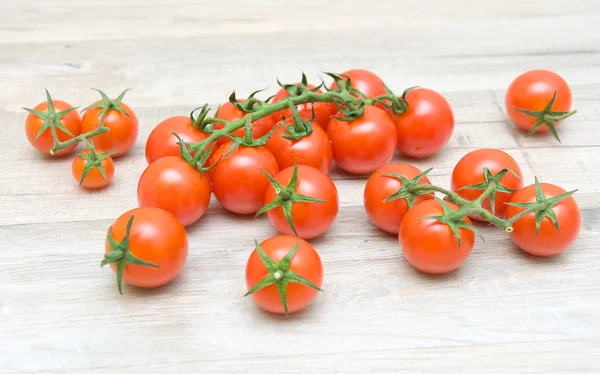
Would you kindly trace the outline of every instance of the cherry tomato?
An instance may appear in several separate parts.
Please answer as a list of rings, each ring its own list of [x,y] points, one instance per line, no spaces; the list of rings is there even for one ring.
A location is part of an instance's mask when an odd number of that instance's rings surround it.
[[[324,173],[328,173],[332,166],[332,154],[331,143],[325,131],[318,126],[313,126],[313,133],[298,140],[293,140],[285,138],[286,135],[291,133],[282,126],[272,134],[266,145],[276,158],[280,169],[282,169],[293,166],[296,161],[300,165],[305,165],[312,166],[319,169]],[[294,121],[290,119],[285,122],[285,126],[292,126]]]
[[[460,247],[456,237],[449,226],[433,218],[427,219],[428,216],[443,216],[443,210],[441,204],[436,200],[426,200],[416,205],[406,213],[401,223],[399,231],[399,242],[405,257],[412,266],[426,273],[437,274],[446,273],[456,269],[464,263],[470,254],[474,244],[474,232],[464,228],[458,228],[461,240]],[[455,205],[446,201],[446,203],[453,211],[459,208]],[[464,217],[463,221],[468,224],[472,224],[468,217]]]
[[[175,216],[161,209],[150,207],[143,207],[130,210],[119,217],[109,229],[109,233],[116,242],[122,242],[127,232],[127,225],[132,216],[134,217],[129,234],[129,244],[126,250],[137,259],[159,267],[144,266],[130,263],[126,263],[123,271],[122,280],[131,285],[146,288],[154,288],[165,284],[176,278],[181,271],[186,261],[188,253],[188,241],[186,232],[184,228]],[[107,254],[113,252],[108,235],[105,244],[105,250]],[[118,274],[115,263],[110,263],[112,270]]]
[[[516,245],[524,251],[536,256],[552,256],[562,252],[571,246],[576,239],[580,230],[581,222],[581,214],[578,206],[573,196],[568,196],[551,208],[557,220],[559,230],[557,230],[550,218],[546,216],[541,219],[539,234],[536,235],[536,218],[534,212],[529,213],[515,221],[512,226],[511,238]],[[529,185],[514,193],[510,203],[536,203],[536,190],[535,185]],[[551,198],[565,193],[564,189],[553,184],[539,183],[546,198]],[[510,219],[524,210],[524,208],[508,205],[505,218]]]
[[[36,139],[37,134],[44,124],[45,120],[30,112],[27,117],[25,127],[27,139],[39,152],[52,156],[61,156],[70,153],[76,147],[76,143],[52,155],[50,152],[54,145],[51,129],[49,127],[41,133],[41,135]],[[74,136],[70,135],[56,127],[56,133],[58,139],[61,143],[81,134],[81,119],[77,111],[73,110],[60,119],[60,123]],[[51,100],[57,114],[73,107],[69,103],[58,100]],[[43,102],[34,107],[33,110],[44,113],[48,113],[48,102]]]
[[[140,206],[150,206],[160,208],[173,214],[186,227],[192,225],[203,215],[209,203],[211,194],[211,186],[207,175],[200,172],[179,157],[175,156],[168,156],[159,159],[149,165],[142,174],[139,181],[137,190],[138,202]]]
[[[384,174],[398,174],[403,176],[410,181],[422,173],[415,167],[408,164],[400,163],[394,163],[385,165],[374,172],[366,183],[364,191],[364,207],[371,221],[379,228],[389,233],[397,234],[403,217],[409,209],[408,203],[404,197],[387,202],[383,200],[399,191],[404,184],[399,179],[389,176],[384,176]],[[415,197],[415,204],[425,200],[434,198],[432,194],[420,195]],[[431,184],[430,179],[425,176],[420,179],[418,184]]]
[[[353,174],[364,174],[371,173],[391,160],[396,149],[397,141],[397,133],[394,123],[384,110],[373,106],[366,106],[363,117],[349,121],[344,121],[334,118],[330,121],[327,132],[332,144],[333,157],[341,169]]]
[[[368,97],[371,98],[387,94],[382,81],[377,75],[369,71],[361,69],[352,69],[341,74],[350,78],[352,87],[360,91]],[[333,89],[337,87],[336,83],[334,81],[330,88]],[[345,80],[347,78],[341,77]]]
[[[210,134],[200,131],[193,126],[189,117],[183,116],[176,116],[167,119],[158,124],[152,131],[149,136],[146,143],[145,153],[148,164],[160,158],[168,156],[175,156],[180,157],[180,147],[177,143],[179,140],[172,134],[175,133],[180,136],[183,141],[193,143],[199,142],[207,138]]]
[[[100,168],[97,166],[88,166],[90,154],[90,150],[84,150],[75,157],[72,164],[72,174],[75,180],[83,187],[91,189],[96,189],[106,187],[112,180],[115,173],[115,167],[111,156],[107,156],[100,161],[101,164],[106,176],[106,178],[102,174]],[[82,182],[82,179],[87,166],[89,170]],[[97,149],[96,153],[101,153]]]
[[[269,238],[259,245],[273,262],[278,263],[298,244],[297,250],[291,260],[289,271],[305,279],[320,288],[323,282],[323,266],[317,251],[306,241],[294,236],[280,235]],[[304,284],[293,282],[287,282],[285,289],[288,309],[288,313],[293,313],[303,309],[310,305],[317,295],[319,291]],[[262,308],[272,313],[285,314],[285,309],[276,284],[271,284],[251,294],[256,303]],[[248,291],[269,274],[269,273],[255,248],[249,257],[246,267],[246,282]]]
[[[305,119],[312,119],[313,113],[313,106],[314,108],[314,120],[313,125],[320,125],[325,131],[326,129],[331,117],[337,113],[337,108],[334,103],[324,102],[317,102],[313,103],[306,103],[297,105],[296,108],[300,116]],[[282,120],[282,116],[288,119],[292,119],[292,113],[290,108],[272,114],[273,122],[277,123]],[[282,87],[277,93],[271,102],[276,103],[290,96],[289,92]],[[316,87],[308,83],[307,87],[312,90]],[[323,93],[323,90],[316,90],[315,93]]]
[[[521,170],[516,161],[509,154],[497,149],[482,148],[470,152],[459,161],[452,172],[451,183],[451,189],[460,196],[471,201],[477,199],[484,191],[480,189],[460,189],[467,186],[479,184],[485,181],[483,168],[488,168],[492,175],[495,175],[503,169],[511,169],[516,175],[516,176],[509,172],[506,173],[500,182],[505,187],[515,190],[523,186],[523,178]],[[497,192],[495,195],[495,215],[501,218],[505,215],[507,206],[504,204],[512,198],[512,193],[504,192]],[[482,207],[491,212],[490,198],[486,198],[482,203]],[[478,215],[472,215],[471,218],[479,220],[484,220]]]
[[[129,106],[122,102],[119,104],[128,115],[128,116],[117,110],[109,110],[106,114],[104,122],[105,127],[109,128],[108,132],[95,136],[91,139],[93,143],[97,148],[102,149],[107,152],[115,152],[112,157],[116,158],[128,152],[134,144],[138,135],[138,121],[136,115]],[[94,131],[100,125],[101,115],[100,115],[102,108],[94,107],[86,110],[82,119],[82,133]],[[102,101],[98,101],[94,104],[102,103]]]
[[[209,171],[209,175],[215,196],[224,208],[232,212],[240,214],[247,214],[256,213],[263,205],[265,192],[270,183],[268,179],[261,169],[263,169],[271,175],[275,175],[280,171],[276,160],[272,153],[265,147],[248,147],[240,145],[233,152],[226,156],[232,144],[231,140],[218,147],[209,160],[208,165],[213,165],[217,162],[216,166]]]
[[[247,114],[234,106],[231,102],[227,102],[220,106],[216,118],[232,122],[240,120]],[[271,116],[262,118],[252,124],[252,135],[254,139],[259,138],[266,134],[276,125]],[[243,127],[231,133],[231,134],[242,138],[244,137],[244,129]],[[223,137],[216,141],[219,147],[230,139]],[[217,121],[214,125],[214,129],[220,129],[224,128],[224,124]],[[238,100],[244,102],[246,100],[240,99]]]
[[[428,157],[436,153],[444,147],[452,135],[454,127],[454,120],[452,111],[448,103],[443,96],[432,90],[424,88],[417,88],[407,92],[406,99],[409,105],[407,110],[401,114],[392,114],[392,118],[396,126],[398,134],[398,150],[406,156],[418,158]]]

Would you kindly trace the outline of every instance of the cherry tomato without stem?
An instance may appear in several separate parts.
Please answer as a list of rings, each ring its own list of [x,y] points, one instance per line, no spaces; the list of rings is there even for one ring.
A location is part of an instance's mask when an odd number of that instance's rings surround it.
[[[240,120],[247,114],[234,106],[230,101],[220,106],[216,118],[232,122]],[[259,138],[266,134],[276,125],[271,116],[262,118],[252,124],[252,135],[254,139]],[[230,134],[243,138],[245,129],[243,127]],[[217,145],[220,146],[229,140],[227,137],[223,137],[217,140]],[[220,129],[224,128],[224,124],[217,121],[214,125],[214,129]],[[238,100],[244,102],[246,100],[240,99]]]
[[[76,143],[52,155],[50,152],[54,145],[51,129],[48,128],[36,139],[37,134],[42,127],[44,120],[30,112],[27,117],[25,127],[27,139],[39,152],[52,156],[61,156],[69,153],[76,147]],[[61,142],[69,140],[81,134],[81,119],[77,111],[73,111],[65,115],[60,121],[65,128],[70,131],[73,136],[71,136],[56,127],[57,139]],[[72,108],[72,106],[64,101],[56,100],[52,100],[56,113]],[[48,102],[43,102],[34,107],[33,110],[44,113],[48,111]]]
[[[580,230],[581,222],[581,214],[578,206],[573,196],[568,196],[552,208],[557,219],[559,230],[557,230],[551,220],[547,217],[542,218],[539,232],[536,236],[536,222],[535,213],[529,213],[515,221],[512,226],[511,238],[516,245],[524,251],[536,256],[552,256],[562,252],[571,246],[576,239]],[[536,192],[535,185],[528,185],[513,194],[511,203],[531,203],[536,201]],[[540,182],[541,189],[546,197],[551,198],[565,193],[564,189],[555,185]],[[506,218],[510,219],[525,209],[521,207],[507,206]]]
[[[189,117],[183,116],[174,116],[163,121],[156,126],[150,134],[146,142],[145,153],[148,164],[160,158],[170,156],[175,156],[180,157],[180,146],[176,143],[179,141],[172,133],[176,133],[183,141],[192,143],[199,142],[207,138],[210,134],[200,131],[193,126]]]
[[[368,97],[371,98],[387,94],[382,81],[377,75],[369,71],[361,69],[352,69],[341,74],[350,78],[352,87],[360,91]],[[337,87],[336,83],[334,81],[330,88],[333,89]],[[345,80],[347,78],[341,77]]]
[[[323,279],[323,266],[317,251],[306,241],[294,236],[278,235],[263,241],[260,245],[268,256],[275,262],[280,262],[294,246],[300,243],[294,256],[291,261],[290,271],[308,280],[318,287],[322,287]],[[293,313],[303,309],[310,305],[317,295],[318,291],[300,283],[288,282],[286,290],[288,312]],[[285,313],[281,298],[275,285],[270,285],[251,294],[257,304],[262,308],[272,313],[283,314]],[[246,267],[246,283],[249,290],[269,273],[255,249],[249,257]]]
[[[107,152],[115,152],[112,157],[116,158],[128,152],[134,144],[137,138],[139,129],[137,117],[131,108],[122,102],[119,105],[124,109],[128,116],[121,112],[116,110],[110,110],[106,113],[104,124],[110,131],[93,137],[91,140],[96,147]],[[100,125],[101,115],[101,108],[94,107],[86,110],[82,119],[82,133],[94,131]],[[98,101],[94,104],[102,103],[102,101]]]
[[[342,170],[355,174],[364,174],[371,173],[391,160],[396,149],[397,141],[397,133],[394,123],[384,110],[371,106],[366,106],[363,117],[349,121],[344,121],[334,118],[330,121],[327,132],[332,144],[333,158]]]
[[[503,169],[509,169],[516,173],[516,177],[509,172],[502,178],[500,183],[510,189],[519,189],[523,184],[523,176],[520,168],[516,161],[508,154],[500,150],[496,149],[482,148],[470,152],[459,161],[452,172],[451,185],[451,190],[467,200],[476,200],[483,192],[482,190],[470,189],[460,189],[466,186],[479,184],[485,181],[483,168],[488,168],[492,175],[495,175]],[[497,192],[495,196],[495,215],[501,218],[505,215],[507,206],[504,204],[512,198],[512,193],[502,192]],[[482,207],[491,212],[490,198],[486,198],[482,203]],[[478,215],[472,215],[471,218],[479,220],[484,220]]]
[[[402,198],[393,200],[388,202],[383,202],[387,197],[399,191],[402,186],[401,180],[388,176],[384,176],[384,174],[399,174],[410,180],[418,176],[422,172],[415,167],[408,164],[400,163],[392,163],[384,166],[376,170],[371,176],[365,185],[364,194],[364,207],[370,219],[376,226],[385,231],[392,234],[397,234],[402,220],[409,208],[406,199]],[[415,204],[428,199],[433,199],[433,194],[420,195],[415,198]],[[419,181],[419,184],[431,184],[430,179],[425,176]]]
[[[313,113],[313,107],[314,109],[314,124],[321,126],[325,131],[332,115],[336,114],[338,110],[335,104],[327,102],[316,102],[314,103],[306,103],[297,105],[296,108],[301,118],[308,119],[308,120],[312,119]],[[290,108],[277,112],[272,115],[274,124],[282,121],[282,116],[288,119],[292,119],[292,112]],[[282,88],[277,93],[271,102],[276,103],[290,96],[290,95],[286,89]],[[311,90],[315,88],[315,86],[310,84],[306,86]],[[315,93],[324,93],[320,90],[316,90]]]
[[[393,119],[398,133],[398,143],[397,148],[403,155],[416,158],[421,158],[430,156],[436,153],[444,147],[452,135],[454,127],[454,120],[452,111],[448,103],[443,96],[433,90],[422,88],[417,88],[408,92],[406,99],[409,105],[407,111],[401,114],[391,114]]]
[[[459,228],[461,243],[460,248],[457,239],[449,226],[435,219],[422,219],[429,216],[443,216],[443,208],[437,200],[426,200],[416,205],[406,213],[401,223],[399,231],[399,242],[405,257],[412,266],[426,273],[437,274],[446,273],[456,269],[463,264],[471,253],[474,243],[474,233],[469,229]],[[451,203],[445,202],[453,211],[459,207]],[[468,224],[472,224],[468,217],[464,217],[463,221]]]
[[[102,188],[110,184],[115,174],[115,166],[112,157],[108,156],[100,161],[105,172],[107,178],[105,179],[98,167],[92,167],[81,183],[81,186],[85,188],[94,189]],[[73,161],[72,166],[72,175],[79,184],[81,180],[88,161],[84,158],[76,156]],[[89,155],[89,150],[85,150],[79,153],[82,155]],[[97,149],[96,152],[101,153]]]
[[[149,165],[142,174],[139,181],[137,190],[138,202],[140,206],[148,206],[160,208],[171,213],[186,227],[196,222],[205,212],[209,204],[211,193],[211,186],[207,175],[200,172],[179,157],[173,156],[168,156],[159,159]]]

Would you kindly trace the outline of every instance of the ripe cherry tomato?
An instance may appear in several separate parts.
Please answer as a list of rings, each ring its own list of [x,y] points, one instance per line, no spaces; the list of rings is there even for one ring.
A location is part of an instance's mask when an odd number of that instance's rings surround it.
[[[396,149],[397,141],[397,133],[394,123],[384,110],[373,106],[366,106],[363,117],[347,122],[334,118],[330,121],[327,132],[332,144],[333,157],[341,169],[354,174],[364,174],[371,173],[391,160]]]
[[[460,189],[466,186],[479,184],[485,181],[483,168],[488,168],[492,175],[495,175],[503,169],[511,169],[517,176],[509,172],[506,173],[500,182],[505,187],[515,190],[523,186],[523,178],[521,170],[516,161],[509,154],[497,149],[482,148],[470,152],[466,155],[458,162],[453,171],[451,181],[451,189],[460,196],[471,201],[477,199],[484,191],[480,189]],[[505,215],[507,206],[504,204],[512,198],[512,193],[504,192],[497,192],[495,196],[495,215],[501,218]],[[486,198],[482,203],[482,207],[491,212],[490,198]],[[484,220],[478,215],[473,215],[471,218],[479,220]]]
[[[284,169],[291,166],[296,162],[300,165],[305,165],[312,166],[319,169],[324,173],[328,173],[332,166],[332,152],[331,143],[325,131],[318,126],[312,126],[313,132],[309,135],[297,140],[291,140],[284,137],[290,133],[285,127],[281,127],[272,134],[266,145],[276,158],[280,169]],[[290,119],[285,122],[285,126],[292,126],[294,121]]]
[[[320,125],[325,131],[326,129],[331,117],[336,114],[338,110],[335,104],[326,102],[317,102],[313,103],[306,103],[297,105],[296,108],[301,118],[312,120],[313,112],[313,106],[314,108],[314,112],[315,118],[313,124]],[[292,113],[290,108],[272,114],[273,122],[277,123],[282,120],[282,116],[288,119],[292,119]],[[290,95],[286,89],[282,88],[277,93],[271,102],[276,103],[290,96]],[[315,88],[315,86],[310,84],[306,86],[311,90]],[[315,93],[323,93],[323,90],[316,90]]]
[[[561,253],[572,245],[579,233],[581,224],[581,215],[578,205],[571,195],[558,202],[552,209],[557,221],[559,230],[558,231],[549,217],[542,217],[538,235],[536,235],[536,220],[535,213],[531,212],[516,220],[512,226],[511,238],[516,245],[524,251],[536,256],[551,256]],[[529,203],[536,202],[536,190],[535,185],[529,185],[514,193],[510,203]],[[564,189],[553,184],[539,183],[546,198],[551,198],[565,193]],[[505,218],[510,219],[524,210],[524,208],[508,205]]]
[[[371,98],[387,94],[382,81],[377,75],[369,71],[361,69],[352,69],[341,74],[350,78],[352,87],[360,91],[368,97]],[[338,86],[334,81],[330,88],[333,89]],[[345,80],[347,78],[341,77]]]
[[[39,152],[52,156],[61,156],[69,153],[76,147],[76,143],[52,155],[50,152],[54,145],[51,129],[49,127],[36,139],[37,134],[44,124],[45,120],[32,113],[27,116],[25,128],[27,139]],[[81,134],[81,119],[77,111],[73,110],[60,119],[60,123],[68,130],[70,131],[73,136],[69,135],[60,129],[56,128],[57,139],[61,142],[69,140]],[[72,108],[71,104],[58,100],[52,100],[53,105],[56,113]],[[48,102],[43,102],[34,107],[33,110],[44,113],[48,112]]]
[[[180,136],[183,141],[188,142],[199,142],[207,138],[210,134],[200,131],[193,126],[189,117],[183,116],[176,116],[167,119],[158,124],[152,131],[149,136],[146,143],[145,153],[148,164],[160,158],[168,156],[175,156],[180,157],[180,147],[177,143],[179,140],[172,134],[175,133]]]
[[[401,114],[392,114],[392,118],[396,126],[398,134],[398,150],[406,156],[418,158],[428,157],[436,153],[443,148],[450,138],[453,132],[454,122],[453,114],[450,106],[443,96],[432,90],[424,88],[417,88],[407,92],[406,99],[409,105],[407,110]]]
[[[231,102],[227,102],[221,105],[215,117],[220,119],[233,122],[242,119],[247,114],[234,106]],[[259,138],[266,134],[276,125],[271,116],[267,116],[257,121],[252,124],[252,135],[254,139]],[[244,138],[244,129],[243,127],[231,133],[232,135]],[[223,137],[217,140],[217,145],[220,146],[229,140],[227,137]],[[214,125],[215,130],[224,128],[224,124],[217,121]],[[238,100],[244,102],[246,100],[240,99]]]
[[[90,165],[88,167],[90,150],[84,150],[75,157],[72,164],[72,174],[75,180],[83,187],[91,189],[98,189],[107,186],[113,179],[115,172],[115,167],[111,156],[107,156],[100,161],[106,176],[106,180],[99,167]],[[82,182],[82,180],[86,167],[90,169]],[[100,153],[100,150],[95,152]]]
[[[406,213],[401,223],[399,233],[399,241],[404,255],[408,262],[416,268],[426,273],[439,274],[450,272],[463,264],[470,254],[474,244],[474,232],[464,228],[459,228],[461,243],[459,248],[457,238],[449,226],[435,219],[422,219],[429,216],[443,216],[443,208],[437,200],[426,200],[416,205]],[[459,208],[455,205],[446,201],[446,203],[453,211]],[[468,217],[464,217],[463,221],[468,224],[472,224]]]
[[[306,241],[294,236],[280,235],[269,238],[259,245],[273,262],[278,263],[298,244],[297,250],[291,260],[289,271],[305,279],[320,288],[323,282],[323,266],[317,251]],[[304,284],[293,282],[287,282],[285,289],[288,309],[288,313],[293,313],[303,309],[310,305],[317,295],[319,291]],[[285,309],[276,284],[271,284],[251,294],[256,303],[262,308],[272,313],[285,314]],[[255,248],[249,257],[246,267],[246,282],[248,291],[269,274],[269,273]]]
[[[248,147],[241,145],[225,157],[233,142],[229,141],[219,147],[212,155],[209,160],[208,165],[213,165],[219,160],[215,167],[208,171],[215,196],[224,208],[235,213],[242,214],[256,213],[263,205],[265,192],[270,183],[268,179],[261,169],[263,169],[271,175],[275,175],[280,171],[276,160],[272,153],[265,147]]]
[[[515,79],[510,85],[507,91],[505,99],[506,110],[510,120],[523,130],[528,131],[532,130],[537,120],[535,117],[521,112],[516,109],[517,108],[534,111],[542,111],[550,101],[556,90],[556,97],[551,109],[558,112],[569,112],[571,109],[572,97],[570,88],[564,79],[557,74],[553,72],[545,70],[533,70],[522,74]],[[550,130],[545,124],[537,128],[536,133],[546,132]],[[562,121],[558,121],[553,124],[558,125]]]
[[[200,172],[179,157],[175,156],[168,156],[159,159],[149,165],[140,177],[137,190],[138,202],[140,206],[150,206],[160,208],[173,214],[186,227],[196,222],[204,213],[209,204],[211,193],[211,186],[207,175]]]
[[[384,174],[398,174],[403,176],[410,181],[422,173],[417,167],[402,163],[395,163],[385,165],[374,172],[366,183],[364,191],[364,203],[365,209],[371,221],[379,228],[389,233],[397,234],[403,217],[409,209],[408,203],[404,197],[387,202],[383,200],[399,191],[404,184],[399,179],[389,176],[384,176]],[[428,199],[433,199],[432,194],[415,196],[415,204]],[[425,176],[420,179],[419,184],[431,184],[430,179]]]
[[[119,104],[129,116],[117,110],[109,110],[106,114],[104,122],[105,127],[110,128],[108,132],[95,136],[91,139],[96,147],[107,152],[115,152],[112,157],[116,158],[128,152],[134,144],[138,135],[138,121],[136,115],[129,106],[122,102]],[[90,132],[97,128],[100,124],[101,116],[100,114],[102,109],[97,107],[86,109],[82,119],[82,133]],[[102,103],[102,101],[98,101],[94,104]]]
[[[153,288],[166,284],[175,278],[181,271],[186,261],[188,253],[188,241],[186,232],[184,228],[175,216],[161,209],[150,207],[142,207],[130,210],[119,217],[109,229],[109,233],[116,242],[122,242],[126,235],[128,221],[134,216],[129,235],[129,244],[125,250],[138,259],[159,267],[143,266],[126,262],[121,279],[131,285],[146,288]],[[108,235],[105,244],[105,250],[107,254],[113,252]],[[112,270],[118,274],[115,263],[110,263]]]

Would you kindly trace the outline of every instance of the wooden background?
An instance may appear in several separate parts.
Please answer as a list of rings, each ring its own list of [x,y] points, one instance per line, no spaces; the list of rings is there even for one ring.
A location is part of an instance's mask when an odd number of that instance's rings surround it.
[[[598,372],[600,365],[600,198],[600,152],[600,4],[596,1],[369,1],[214,1],[174,0],[161,3],[143,0],[72,1],[68,0],[0,1],[0,297],[0,372],[153,373],[176,372],[413,372],[423,370],[438,372]],[[235,88],[241,96],[263,87],[276,91],[275,78],[294,82],[303,70],[315,82],[320,71],[341,71],[357,67],[373,70],[398,92],[414,84],[442,91],[453,107],[457,128],[448,146],[434,158],[410,162],[421,168],[434,167],[432,181],[447,187],[453,166],[467,151],[484,146],[504,149],[520,163],[529,184],[535,174],[542,180],[580,191],[574,196],[582,209],[583,223],[579,239],[568,252],[551,259],[534,258],[519,251],[502,231],[483,226],[486,243],[480,241],[463,268],[444,276],[427,276],[413,269],[404,259],[394,236],[383,234],[369,222],[361,204],[365,180],[333,170],[342,203],[338,219],[326,235],[311,242],[321,253],[325,268],[324,291],[310,308],[288,318],[269,315],[245,297],[244,267],[255,238],[261,241],[276,233],[267,220],[228,214],[213,201],[204,219],[189,229],[190,255],[184,271],[174,282],[157,290],[142,290],[127,286],[119,297],[112,271],[99,268],[107,227],[123,212],[136,206],[136,183],[146,164],[143,144],[152,127],[170,115],[187,114],[193,107],[208,102],[215,108]],[[134,150],[117,161],[117,177],[107,189],[91,193],[78,188],[70,173],[71,158],[50,159],[37,154],[24,137],[25,106],[32,107],[44,99],[44,87],[56,97],[83,108],[97,98],[91,87],[101,88],[111,95],[132,87],[126,99],[139,116],[141,131]],[[535,67],[555,70],[569,81],[579,113],[559,127],[562,145],[547,136],[525,138],[505,118],[503,100],[506,87],[515,76]]]

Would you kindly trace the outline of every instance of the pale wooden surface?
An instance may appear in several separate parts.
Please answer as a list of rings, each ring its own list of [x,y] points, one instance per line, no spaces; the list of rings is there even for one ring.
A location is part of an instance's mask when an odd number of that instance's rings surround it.
[[[600,6],[598,1],[415,1],[307,0],[294,6],[290,1],[170,1],[162,5],[140,0],[78,1],[52,0],[21,1],[5,0],[0,3],[0,255],[0,372],[141,372],[367,372],[371,371],[496,372],[598,372],[600,365],[600,198],[600,175],[594,174],[600,163]],[[153,126],[170,115],[184,114],[199,103],[219,104],[234,88],[242,95],[266,86],[275,91],[275,77],[294,82],[304,70],[313,80],[320,71],[341,71],[359,66],[378,72],[397,92],[410,85],[428,86],[444,93],[453,107],[457,124],[451,143],[436,157],[412,163],[423,168],[434,166],[432,181],[447,186],[454,163],[469,150],[480,147],[503,148],[518,160],[529,183],[535,175],[568,189],[579,188],[576,198],[583,212],[581,237],[567,253],[552,259],[537,259],[517,251],[505,234],[492,228],[482,228],[487,243],[478,241],[474,253],[460,270],[442,277],[427,276],[412,269],[402,256],[395,237],[383,234],[370,224],[361,206],[364,180],[333,171],[342,201],[339,217],[327,235],[313,241],[325,265],[325,291],[310,308],[286,319],[264,313],[249,299],[244,299],[244,269],[254,238],[262,240],[275,233],[265,218],[257,219],[228,215],[214,200],[205,217],[188,231],[191,247],[185,270],[172,284],[153,291],[125,287],[125,295],[119,297],[111,270],[99,268],[106,229],[119,214],[136,206],[136,182],[145,165],[143,142]],[[32,106],[43,99],[43,87],[72,104],[84,106],[97,98],[89,87],[100,87],[112,96],[124,88],[134,88],[126,100],[140,116],[141,134],[131,154],[117,161],[117,177],[108,189],[91,193],[80,190],[70,176],[70,158],[52,161],[37,154],[24,138],[22,106]],[[559,128],[562,145],[547,137],[525,138],[504,119],[503,92],[515,75],[532,68],[555,69],[571,83],[578,114]]]

